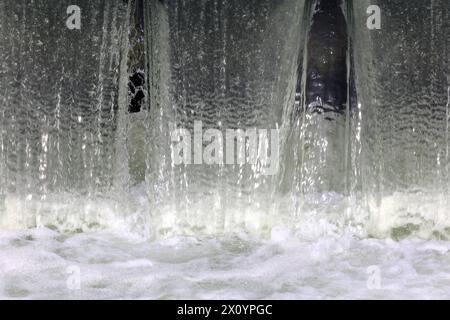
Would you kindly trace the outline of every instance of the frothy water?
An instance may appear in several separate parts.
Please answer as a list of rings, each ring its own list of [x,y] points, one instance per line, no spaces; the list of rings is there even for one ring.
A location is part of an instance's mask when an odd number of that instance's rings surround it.
[[[273,230],[271,238],[265,241],[250,238],[245,235],[214,237],[173,237],[156,242],[151,242],[138,238],[134,234],[113,232],[84,233],[63,235],[47,229],[16,232],[2,232],[0,239],[0,298],[41,299],[93,299],[187,299],[394,299],[400,298],[411,299],[448,299],[450,282],[450,246],[448,242],[411,239],[396,242],[392,240],[362,239],[346,236],[340,238],[324,237],[316,241],[301,241],[282,229]],[[70,286],[74,270],[78,270],[80,278],[79,287]],[[379,272],[379,282],[370,279]]]

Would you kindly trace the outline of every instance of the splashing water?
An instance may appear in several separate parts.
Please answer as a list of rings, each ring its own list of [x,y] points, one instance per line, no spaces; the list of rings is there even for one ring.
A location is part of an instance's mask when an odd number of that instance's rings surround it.
[[[0,7],[0,296],[8,298],[287,298],[449,298],[448,239],[450,234],[449,189],[449,36],[450,6],[446,0],[333,1],[257,0],[77,1],[83,18],[79,31],[66,28],[66,8],[73,4],[67,0],[3,1]],[[279,170],[272,176],[261,172],[262,164],[176,164],[172,134],[176,128],[194,133],[194,124],[200,120],[204,131],[214,129],[226,137],[226,130],[279,130]],[[367,29],[367,7],[378,4],[382,11],[381,30]],[[80,269],[81,290],[67,289],[67,270],[73,266]],[[371,270],[379,270],[382,284],[371,286]],[[145,75],[135,88],[128,85],[135,74]],[[270,146],[269,136],[259,139],[259,145]],[[136,91],[145,92],[136,103]],[[321,23],[333,25],[328,33]],[[320,12],[333,6],[333,14]]]

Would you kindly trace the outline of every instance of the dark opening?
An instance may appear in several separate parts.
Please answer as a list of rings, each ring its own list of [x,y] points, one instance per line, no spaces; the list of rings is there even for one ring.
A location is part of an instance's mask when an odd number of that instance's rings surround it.
[[[308,42],[308,52],[306,90],[306,103],[308,108],[315,112],[322,114],[332,113],[343,114],[346,109],[348,91],[347,62],[348,39],[347,30],[347,23],[341,7],[342,0],[318,0],[316,4],[316,11],[313,17]]]

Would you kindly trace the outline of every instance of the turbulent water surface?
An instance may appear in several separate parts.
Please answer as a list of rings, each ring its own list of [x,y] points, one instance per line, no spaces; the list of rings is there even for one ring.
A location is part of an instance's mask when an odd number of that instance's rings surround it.
[[[0,236],[0,298],[79,299],[83,298],[160,299],[294,299],[302,298],[315,299],[323,298],[328,299],[392,299],[396,298],[415,299],[450,298],[450,242],[410,239],[397,242],[391,240],[357,239],[352,236],[335,237],[324,237],[315,241],[304,241],[290,236],[286,230],[274,229],[270,240],[256,240],[244,235],[221,237],[173,237],[159,242],[149,242],[128,233],[108,232],[69,234],[63,235],[47,229],[19,232],[3,232]],[[80,286],[73,286],[71,278],[76,271],[80,276]],[[380,277],[379,283],[371,278],[378,273]]]

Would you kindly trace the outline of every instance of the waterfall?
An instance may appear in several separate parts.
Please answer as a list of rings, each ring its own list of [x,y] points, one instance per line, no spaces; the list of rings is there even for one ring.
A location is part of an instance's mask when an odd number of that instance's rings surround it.
[[[365,203],[370,215],[369,232],[377,236],[391,235],[401,237],[414,232],[428,236],[432,232],[439,238],[448,233],[450,215],[448,208],[449,159],[448,154],[448,82],[449,6],[447,1],[432,0],[422,1],[397,1],[355,1],[351,12],[355,59],[359,122],[361,133],[361,149],[360,172]],[[371,5],[378,5],[382,12],[381,30],[370,30],[366,27],[367,9]]]
[[[203,130],[214,129],[221,131],[225,137],[227,129],[243,130],[252,129],[282,129],[284,114],[289,113],[294,100],[298,60],[303,50],[305,1],[284,0],[280,1],[194,1],[176,0],[162,4],[157,1],[148,3],[147,14],[152,22],[148,24],[150,88],[149,114],[147,130],[150,141],[147,162],[147,181],[153,233],[188,232],[222,232],[228,230],[243,230],[259,232],[269,229],[277,217],[274,211],[274,195],[277,190],[278,175],[269,176],[263,175],[257,165],[174,165],[170,133],[180,127],[194,133],[195,121],[202,121]]]
[[[46,225],[71,230],[99,222],[103,213],[96,210],[113,183],[117,156],[115,138],[118,127],[120,67],[127,27],[127,6],[121,1],[78,1],[82,17],[81,29],[70,29],[66,26],[67,10],[72,3],[68,1],[6,1],[0,3],[0,59],[2,64],[0,86],[0,221],[6,227],[20,226],[30,227]]]
[[[401,238],[412,233],[425,237],[447,237],[450,229],[449,177],[449,6],[446,0],[372,0],[345,1],[329,0],[225,0],[77,1],[82,17],[80,30],[67,28],[69,0],[49,0],[21,1],[5,0],[0,3],[0,228],[47,227],[68,231],[124,226],[154,238],[176,234],[212,234],[243,231],[266,237],[276,226],[289,227],[304,238],[349,231],[372,236]],[[225,148],[228,129],[237,133],[255,129],[257,157],[253,163],[239,163],[239,154],[250,155],[250,147],[233,136],[231,163],[223,163],[231,151]],[[269,162],[259,157],[276,143],[271,132],[277,132],[278,167],[274,174],[264,174]],[[381,9],[381,29],[367,28],[371,5]],[[189,134],[191,146],[180,154],[174,135]],[[205,163],[204,152],[217,143],[222,146],[209,154],[218,163]],[[177,158],[188,155],[193,164],[177,163]]]

